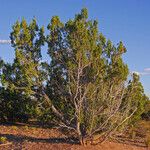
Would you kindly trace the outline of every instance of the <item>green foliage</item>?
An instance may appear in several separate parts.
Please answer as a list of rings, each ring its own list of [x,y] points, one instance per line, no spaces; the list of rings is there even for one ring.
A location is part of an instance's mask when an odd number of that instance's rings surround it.
[[[12,31],[10,36],[12,45],[15,51],[15,58],[12,64],[6,63],[8,64],[3,64],[2,71],[1,80],[2,84],[5,89],[3,89],[2,100],[2,104],[1,106],[5,105],[5,107],[3,107],[9,110],[5,115],[7,114],[7,120],[9,117],[9,115],[13,115],[9,118],[19,118],[16,116],[21,115],[29,114],[33,117],[35,117],[38,112],[39,103],[41,103],[42,98],[40,98],[40,93],[39,91],[45,79],[45,74],[43,70],[42,69],[42,65],[45,64],[41,62],[42,58],[41,53],[41,48],[44,44],[45,39],[44,34],[44,28],[39,28],[37,24],[35,19],[34,18],[28,26],[27,22],[24,18],[20,23],[18,20],[12,28],[14,30]]]
[[[0,144],[4,144],[7,143],[7,138],[5,137],[0,137]]]
[[[134,72],[132,81],[129,81],[129,85],[128,85],[126,93],[127,93],[126,96],[126,101],[130,101],[130,102],[132,105],[133,106],[137,107],[137,110],[133,116],[131,120],[132,123],[134,123],[140,119],[141,119],[141,115],[144,113],[145,109],[146,102],[148,101],[148,97],[146,97],[145,93],[144,95],[144,90],[142,85],[140,81],[139,80],[139,76],[135,73]]]
[[[15,58],[13,63],[5,63],[0,59],[0,80],[2,85],[0,89],[0,116],[1,120],[10,121],[17,121],[18,118],[21,121],[27,121],[29,117],[40,119],[41,122],[54,123],[55,125],[63,127],[76,132],[81,143],[83,143],[84,139],[94,139],[95,136],[100,136],[103,140],[118,131],[120,132],[129,122],[133,123],[139,119],[145,108],[147,100],[141,83],[140,83],[138,74],[133,74],[133,79],[127,83],[129,73],[128,66],[123,62],[122,55],[127,51],[121,40],[116,47],[111,41],[106,39],[103,34],[98,32],[98,22],[95,20],[88,20],[88,12],[86,8],[83,8],[79,14],[76,14],[74,18],[65,23],[61,22],[58,16],[53,17],[47,27],[49,33],[46,37],[44,34],[44,28],[38,26],[36,20],[34,19],[28,24],[24,18],[21,22],[18,21],[13,25],[10,37],[12,46],[15,52]],[[45,47],[45,41],[48,45],[48,54],[50,59],[50,63],[43,62],[41,50],[43,45]]]
[[[146,120],[150,120],[150,99],[148,97],[145,105],[144,111],[142,115],[142,119]]]
[[[62,119],[59,117],[55,119],[56,124],[59,125],[76,130],[77,133],[81,139],[89,136],[93,136],[96,134],[102,134],[107,135],[108,132],[115,131],[135,113],[133,120],[136,120],[141,114],[143,112],[145,99],[143,89],[138,77],[133,73],[133,81],[126,86],[127,77],[129,72],[128,67],[123,61],[122,56],[126,51],[126,49],[122,42],[119,42],[118,47],[114,46],[110,40],[106,40],[102,34],[98,32],[98,25],[97,21],[86,20],[88,19],[87,9],[83,9],[80,14],[77,14],[74,19],[70,20],[64,24],[60,21],[58,17],[53,17],[48,27],[49,33],[47,37],[48,49],[48,53],[51,59],[49,72],[50,76],[47,86],[47,90],[54,106],[57,108],[64,118]]]

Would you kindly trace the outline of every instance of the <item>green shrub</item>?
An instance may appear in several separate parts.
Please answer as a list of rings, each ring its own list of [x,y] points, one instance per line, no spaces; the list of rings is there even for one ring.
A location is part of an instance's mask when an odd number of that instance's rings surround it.
[[[7,143],[7,138],[5,137],[0,137],[0,144],[4,144]]]

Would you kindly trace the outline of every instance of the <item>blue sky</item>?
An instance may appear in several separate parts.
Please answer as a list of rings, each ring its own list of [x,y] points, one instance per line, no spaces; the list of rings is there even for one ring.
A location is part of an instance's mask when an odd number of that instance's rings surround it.
[[[9,39],[9,35],[11,31],[11,27],[15,22],[15,21],[24,17],[28,22],[35,16],[39,24],[39,25],[43,25],[46,27],[50,20],[53,15],[57,15],[60,16],[61,20],[65,22],[69,19],[74,17],[74,14],[78,13],[84,7],[88,8],[89,12],[89,19],[97,19],[99,23],[99,31],[103,33],[108,39],[112,40],[114,44],[117,44],[120,40],[123,41],[127,49],[127,52],[124,57],[125,62],[129,65],[130,71],[134,71],[139,72],[141,76],[141,80],[144,86],[146,94],[150,95],[150,42],[150,0],[0,0],[0,40],[5,40]],[[7,61],[11,61],[14,55],[14,51],[9,44],[0,44],[0,56]]]

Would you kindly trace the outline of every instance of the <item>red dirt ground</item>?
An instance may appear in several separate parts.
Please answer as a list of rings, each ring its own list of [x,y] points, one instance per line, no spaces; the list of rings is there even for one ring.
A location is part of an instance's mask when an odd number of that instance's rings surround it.
[[[97,145],[93,146],[82,146],[70,140],[63,134],[59,131],[55,129],[49,129],[37,127],[25,126],[4,125],[3,125],[0,125],[0,137],[7,137],[8,143],[6,143],[6,145],[1,144],[0,146],[0,150],[147,150],[149,149],[145,146],[144,142],[140,141],[136,143],[130,142],[127,144],[120,143],[114,142],[110,142],[108,141],[102,144]]]

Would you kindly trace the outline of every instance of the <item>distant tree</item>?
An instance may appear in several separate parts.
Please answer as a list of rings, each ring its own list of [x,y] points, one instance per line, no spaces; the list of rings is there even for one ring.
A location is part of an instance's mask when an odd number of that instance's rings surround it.
[[[125,100],[126,98],[127,103],[130,103],[130,107],[135,106],[137,107],[137,110],[130,120],[132,124],[139,120],[140,118],[141,120],[141,115],[143,114],[145,110],[145,106],[148,99],[149,98],[145,95],[143,87],[140,81],[139,80],[139,75],[138,75],[135,73],[134,72],[132,77],[134,78],[130,81],[129,80],[129,84],[127,88],[126,95]]]
[[[3,106],[1,105],[2,103],[2,92],[3,90],[1,82],[2,70],[4,63],[4,62],[0,57],[0,106]],[[4,120],[4,114],[2,110],[4,109],[0,108],[0,121]]]
[[[50,102],[55,106],[55,111],[52,112],[56,116],[53,121],[60,126],[76,132],[81,144],[83,144],[90,139],[92,140],[96,138],[101,141],[105,139],[115,132],[120,127],[130,119],[137,110],[137,105],[133,105],[132,101],[124,100],[127,86],[126,84],[128,73],[128,69],[127,65],[123,63],[122,56],[126,51],[126,49],[121,41],[116,48],[110,40],[106,40],[102,34],[98,32],[98,22],[94,20],[94,21],[88,20],[88,14],[87,9],[82,9],[81,13],[76,15],[74,19],[64,24],[60,21],[58,16],[53,17],[50,24],[48,26],[49,34],[47,37],[48,49],[48,53],[51,59],[49,71],[49,80],[47,86],[47,94]]]
[[[0,85],[1,83],[2,70],[4,63],[4,62],[0,57]]]
[[[27,22],[24,18],[20,23],[18,20],[12,28],[13,30],[10,35],[12,47],[14,48],[15,52],[15,58],[13,64],[8,64],[10,63],[5,64],[2,70],[2,84],[5,88],[8,93],[9,90],[9,94],[7,94],[5,98],[9,103],[10,107],[12,107],[12,111],[9,112],[15,117],[17,113],[21,114],[32,113],[32,115],[38,111],[39,104],[41,103],[40,90],[42,86],[45,79],[45,75],[43,70],[42,69],[42,64],[41,48],[44,44],[44,28],[39,28],[37,24],[35,19],[34,18],[28,26]]]
[[[143,120],[149,120],[150,122],[150,100],[148,96],[145,104],[145,105],[143,114],[141,116]]]
[[[0,57],[0,70],[2,68],[3,64],[4,63],[2,59]]]

